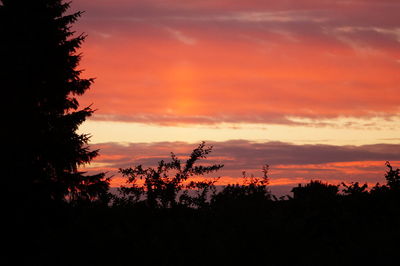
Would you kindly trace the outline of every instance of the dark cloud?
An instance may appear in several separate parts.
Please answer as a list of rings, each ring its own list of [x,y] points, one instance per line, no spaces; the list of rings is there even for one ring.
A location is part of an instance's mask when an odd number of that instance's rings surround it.
[[[278,4],[274,1],[222,1],[206,2],[201,4],[191,1],[187,3],[180,1],[137,1],[111,0],[98,2],[85,0],[74,3],[74,9],[86,11],[85,15],[79,22],[85,30],[115,31],[136,33],[157,35],[161,33],[152,27],[168,26],[182,28],[192,31],[198,29],[206,29],[209,35],[216,29],[225,29],[214,31],[216,36],[222,34],[226,37],[234,32],[259,32],[261,28],[266,32],[270,31],[283,30],[305,38],[326,40],[328,33],[338,28],[349,27],[364,28],[364,33],[361,37],[359,32],[348,32],[351,38],[362,41],[376,41],[378,45],[387,42],[395,44],[397,38],[385,38],[385,32],[372,30],[376,28],[389,29],[393,30],[399,27],[398,14],[400,10],[400,5],[398,1],[308,1],[302,0],[288,1]],[[335,40],[338,36],[329,34],[329,41]],[[368,30],[370,38],[365,39]],[[387,39],[385,42],[381,38]]]
[[[242,165],[257,167],[266,163],[273,165],[298,164],[319,164],[335,162],[370,161],[395,161],[400,160],[400,144],[380,144],[356,146],[342,146],[314,144],[297,145],[281,142],[272,142],[260,143],[243,140],[233,140],[222,142],[206,142],[213,146],[214,150],[210,158],[230,158],[227,161],[241,162]],[[181,155],[187,155],[196,145],[183,142],[159,142],[150,144],[140,143],[119,144],[117,143],[107,143],[94,145],[93,148],[100,149],[102,154],[106,156],[119,155],[122,159],[106,159],[108,163],[118,162],[118,163],[131,160],[153,164],[159,160],[168,158],[171,152]],[[230,166],[236,168],[239,166]]]
[[[318,178],[333,180],[372,182],[382,181],[385,161],[400,162],[400,144],[382,144],[355,146],[315,145],[297,145],[280,142],[270,142],[260,143],[243,140],[234,140],[223,142],[208,142],[207,144],[214,146],[213,151],[203,163],[209,164],[214,163],[226,165],[218,175],[232,177],[240,177],[243,170],[260,176],[262,165],[270,164],[272,177],[282,183],[295,183],[305,179]],[[170,152],[174,152],[179,157],[184,160],[197,145],[183,142],[161,142],[157,143],[130,143],[126,144],[110,143],[97,144],[92,147],[100,149],[101,156],[95,161],[115,170],[141,164],[145,167],[155,166],[159,160],[170,160]]]

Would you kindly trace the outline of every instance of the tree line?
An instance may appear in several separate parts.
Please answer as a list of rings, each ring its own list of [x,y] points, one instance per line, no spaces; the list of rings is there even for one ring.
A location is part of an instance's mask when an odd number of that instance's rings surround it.
[[[196,164],[200,159],[204,159],[212,150],[212,146],[208,146],[203,142],[193,150],[187,161],[183,163],[175,154],[171,152],[171,162],[161,160],[156,167],[145,168],[141,165],[118,170],[126,179],[126,185],[120,187],[117,195],[112,195],[108,197],[114,206],[145,206],[151,208],[171,208],[175,207],[196,208],[205,208],[222,205],[231,205],[246,204],[251,205],[260,204],[264,201],[292,200],[309,201],[331,200],[343,198],[358,198],[392,196],[400,195],[400,169],[394,169],[389,162],[385,163],[387,170],[385,174],[386,184],[382,185],[378,183],[369,189],[366,183],[361,186],[359,182],[343,183],[336,185],[325,183],[320,180],[312,180],[305,185],[300,184],[291,190],[294,195],[288,195],[278,198],[272,194],[268,187],[269,181],[268,172],[270,166],[266,164],[262,168],[263,176],[258,178],[252,175],[248,177],[244,171],[241,183],[229,184],[223,187],[221,191],[217,191],[216,184],[219,178],[205,178],[201,181],[192,181],[191,177],[197,177],[217,171],[224,166],[217,164],[206,166]]]

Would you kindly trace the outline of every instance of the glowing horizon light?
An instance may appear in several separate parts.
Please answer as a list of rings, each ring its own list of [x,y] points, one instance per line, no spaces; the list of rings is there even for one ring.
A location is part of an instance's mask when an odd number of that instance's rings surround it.
[[[397,144],[400,142],[398,135],[400,127],[395,125],[392,129],[383,130],[384,126],[391,127],[393,122],[382,122],[376,125],[372,120],[364,120],[353,121],[351,126],[348,119],[342,119],[344,120],[328,121],[332,123],[325,126],[311,127],[306,125],[302,126],[251,124],[230,124],[226,123],[213,125],[199,125],[167,126],[138,123],[103,121],[90,120],[84,123],[80,128],[80,132],[84,133],[91,132],[96,132],[91,139],[91,143],[103,143],[107,142],[126,143],[136,142],[134,143],[169,142],[182,141],[192,143],[198,143],[202,141],[223,141],[239,139],[244,139],[261,142],[270,141],[277,141],[290,142],[296,144],[323,144],[346,145],[359,145],[380,143]],[[368,128],[368,134],[364,134],[366,128]]]

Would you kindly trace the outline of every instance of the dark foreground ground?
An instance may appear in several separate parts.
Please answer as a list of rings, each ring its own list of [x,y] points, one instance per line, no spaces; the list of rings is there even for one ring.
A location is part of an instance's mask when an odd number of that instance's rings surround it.
[[[143,206],[129,207],[76,207],[60,206],[16,214],[16,218],[11,230],[12,240],[8,245],[18,254],[11,256],[11,263],[2,265],[210,265],[229,265],[235,263],[246,265],[400,265],[400,202],[398,196],[365,196],[361,195],[356,197],[337,197],[329,199],[300,199],[254,202],[226,202],[201,209],[180,208],[152,209]]]

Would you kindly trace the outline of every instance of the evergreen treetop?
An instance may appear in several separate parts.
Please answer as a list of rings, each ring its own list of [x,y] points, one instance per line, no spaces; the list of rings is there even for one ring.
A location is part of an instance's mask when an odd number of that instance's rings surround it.
[[[8,162],[9,168],[7,181],[10,191],[16,187],[27,197],[44,201],[54,200],[58,201],[71,200],[97,200],[108,190],[108,181],[103,174],[88,177],[78,171],[78,167],[88,163],[99,154],[97,150],[90,150],[87,144],[90,136],[86,134],[77,134],[77,128],[94,112],[90,107],[80,108],[76,96],[82,95],[93,84],[93,79],[80,78],[82,71],[78,67],[81,57],[77,52],[85,38],[85,35],[76,35],[70,27],[83,13],[65,14],[71,5],[60,0],[37,0],[33,1],[15,0],[0,0],[0,71],[1,75],[0,86],[6,93],[8,126],[7,139],[11,145],[7,150],[9,155]]]

